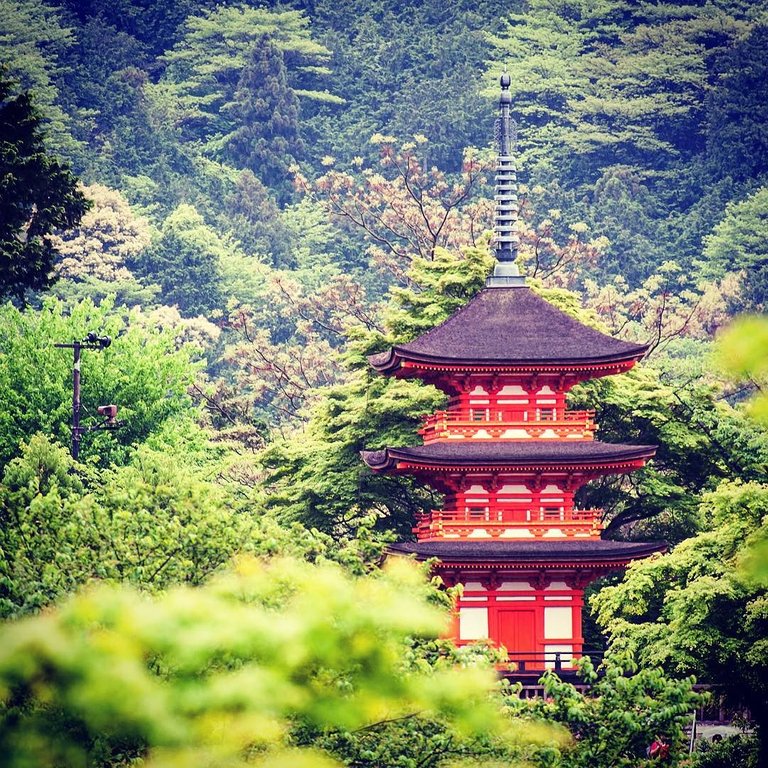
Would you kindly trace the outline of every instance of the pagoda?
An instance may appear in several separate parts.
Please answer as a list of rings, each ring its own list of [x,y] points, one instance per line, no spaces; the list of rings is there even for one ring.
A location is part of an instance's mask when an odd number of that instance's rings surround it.
[[[582,615],[584,589],[595,579],[663,548],[661,544],[602,540],[602,510],[577,508],[573,496],[586,483],[601,476],[632,471],[643,466],[655,453],[656,446],[603,443],[595,440],[594,411],[568,411],[566,393],[578,382],[629,371],[648,347],[614,339],[561,312],[527,287],[515,264],[518,250],[516,172],[513,156],[513,123],[510,116],[510,77],[502,75],[496,177],[494,243],[497,262],[485,288],[445,322],[414,340],[368,358],[379,373],[402,378],[419,378],[448,394],[448,407],[427,416],[421,430],[423,445],[363,451],[363,459],[375,472],[408,473],[444,494],[444,506],[415,520],[415,541],[394,544],[390,551],[436,561],[435,571],[447,585],[462,584],[463,591],[457,601],[452,632],[457,645],[484,640],[505,648],[518,669],[566,668],[583,652]]]

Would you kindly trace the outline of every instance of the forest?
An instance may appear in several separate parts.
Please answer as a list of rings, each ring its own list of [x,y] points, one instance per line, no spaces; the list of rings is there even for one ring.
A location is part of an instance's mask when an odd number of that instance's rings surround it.
[[[0,763],[17,768],[70,767],[519,768],[757,768],[768,763],[768,4],[760,0],[452,0],[0,0]],[[590,587],[587,641],[602,657],[580,662],[582,686],[545,672],[543,698],[527,699],[495,676],[499,650],[484,645],[457,647],[444,637],[454,592],[430,577],[429,567],[384,557],[389,543],[410,537],[414,518],[442,501],[408,476],[373,474],[360,459],[361,449],[417,444],[422,417],[445,402],[434,386],[377,375],[365,356],[414,339],[458,310],[481,289],[492,266],[494,124],[500,72],[510,73],[520,200],[520,268],[533,290],[580,321],[626,341],[650,345],[644,360],[630,372],[577,385],[568,406],[595,409],[600,440],[659,446],[655,459],[636,473],[592,482],[580,493],[585,507],[604,509],[605,538],[667,541],[670,549]],[[689,753],[690,714],[715,702],[744,716],[742,734]],[[80,455],[71,455],[73,341],[110,337],[82,349]],[[661,733],[671,748],[661,760],[645,750]],[[96,409],[117,405],[111,421]]]

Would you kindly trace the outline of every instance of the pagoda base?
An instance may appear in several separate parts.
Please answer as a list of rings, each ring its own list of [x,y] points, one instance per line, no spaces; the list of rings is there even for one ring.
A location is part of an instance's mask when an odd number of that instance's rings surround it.
[[[574,671],[573,659],[583,654],[582,619],[584,589],[597,578],[624,567],[630,561],[664,549],[664,545],[657,542],[648,543],[603,541],[471,542],[459,541],[401,543],[390,546],[391,554],[412,554],[419,559],[438,558],[433,570],[448,587],[461,586],[462,590],[456,602],[450,633],[458,646],[487,641],[507,651],[510,673],[540,674],[546,669]]]

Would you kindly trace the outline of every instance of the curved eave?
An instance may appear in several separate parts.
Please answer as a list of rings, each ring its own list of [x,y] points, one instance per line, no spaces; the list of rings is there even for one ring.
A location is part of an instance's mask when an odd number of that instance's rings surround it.
[[[378,451],[361,451],[362,458],[371,469],[378,472],[396,471],[409,472],[430,471],[449,472],[461,469],[470,468],[474,471],[566,470],[571,471],[579,470],[605,472],[638,468],[655,455],[656,446],[632,446],[629,450],[617,451],[614,455],[606,456],[553,455],[529,456],[498,456],[474,457],[465,455],[451,456],[433,456],[415,455],[407,449],[389,448]],[[456,441],[464,444],[468,441]]]
[[[665,542],[618,543],[603,540],[585,545],[579,542],[562,542],[551,540],[531,543],[507,542],[471,543],[463,542],[420,543],[400,543],[389,546],[388,552],[394,555],[412,556],[421,561],[435,559],[444,568],[514,571],[537,570],[545,566],[549,570],[583,569],[608,570],[622,568],[636,560],[644,559],[654,554],[667,552],[668,546]],[[600,545],[597,549],[594,544]]]
[[[648,345],[642,345],[631,351],[621,354],[598,357],[559,359],[497,359],[499,360],[439,357],[413,353],[409,350],[396,346],[385,352],[369,356],[368,361],[377,372],[386,375],[407,375],[418,376],[420,372],[473,373],[540,373],[544,372],[561,373],[565,372],[597,374],[603,371],[607,374],[628,370],[643,356],[648,349]]]

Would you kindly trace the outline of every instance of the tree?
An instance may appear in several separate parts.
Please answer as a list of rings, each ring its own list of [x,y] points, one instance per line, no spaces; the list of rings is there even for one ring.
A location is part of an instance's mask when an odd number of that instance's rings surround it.
[[[502,63],[506,58],[511,69],[513,98],[519,112],[539,128],[528,140],[535,145],[543,136],[550,147],[555,144],[556,164],[578,174],[584,164],[601,170],[616,164],[663,168],[681,155],[689,156],[703,149],[705,95],[715,79],[711,63],[722,54],[754,23],[744,20],[744,10],[730,4],[702,6],[690,5],[681,10],[672,4],[660,5],[654,12],[623,0],[611,0],[600,4],[577,2],[555,8],[546,3],[533,3],[525,13],[511,14],[508,27],[495,39]],[[531,151],[537,159],[543,156],[541,145]],[[501,64],[493,62],[491,71],[501,71]]]
[[[423,415],[438,407],[445,397],[434,388],[418,382],[384,378],[371,370],[365,357],[395,343],[410,340],[442,321],[464,304],[482,286],[492,260],[486,252],[470,248],[459,257],[437,248],[432,259],[414,258],[409,278],[419,289],[393,289],[393,300],[384,317],[384,331],[353,327],[345,361],[348,368],[347,380],[323,391],[321,400],[309,411],[307,424],[301,433],[271,443],[261,459],[267,470],[265,503],[282,520],[301,520],[304,524],[347,537],[356,529],[360,519],[375,513],[379,526],[403,534],[410,532],[414,513],[433,507],[437,501],[430,490],[421,488],[410,478],[372,474],[358,456],[361,449],[389,445],[414,444]]]
[[[146,219],[135,215],[121,193],[101,185],[92,185],[81,188],[93,207],[83,216],[79,225],[70,231],[52,236],[51,240],[59,255],[55,270],[60,280],[58,291],[68,296],[88,296],[94,299],[100,299],[111,293],[117,295],[120,302],[126,304],[151,303],[157,290],[155,286],[141,286],[126,264],[139,260],[141,253],[151,244],[150,226]]]
[[[227,156],[237,167],[250,169],[267,186],[277,191],[279,198],[285,201],[291,188],[289,170],[304,151],[300,137],[298,100],[293,90],[288,87],[283,55],[267,35],[256,40],[249,59],[241,73],[232,103],[228,105],[228,110],[234,119],[235,128],[221,140]]]
[[[312,39],[307,17],[299,11],[276,11],[246,6],[230,7],[224,6],[185,19],[180,41],[162,56],[166,68],[162,81],[152,90],[156,98],[167,102],[174,121],[180,127],[186,140],[200,141],[212,148],[220,148],[222,138],[235,129],[230,107],[235,101],[235,92],[254,48],[265,35],[282,52],[290,77],[289,85],[295,95],[303,99],[340,103],[340,99],[319,88],[329,71],[325,67],[330,51]]]
[[[276,202],[265,186],[251,170],[244,170],[238,175],[235,187],[225,200],[225,210],[221,220],[221,228],[228,227],[232,237],[236,238],[245,252],[253,257],[266,257],[273,266],[292,266],[295,262],[296,239],[289,228],[290,221],[284,221]]]
[[[53,281],[52,271],[57,249],[48,237],[57,229],[67,229],[76,226],[88,208],[85,196],[78,190],[76,179],[67,166],[54,159],[45,149],[41,118],[28,94],[13,95],[11,83],[0,75],[0,299],[13,298],[23,302],[28,291],[45,290]]]
[[[655,738],[663,737],[671,747],[669,759],[665,764],[670,766],[681,765],[688,756],[687,741],[682,728],[690,722],[691,712],[705,701],[705,696],[693,692],[694,677],[675,679],[668,677],[657,667],[636,664],[630,656],[615,655],[606,659],[597,671],[588,656],[577,661],[581,686],[563,682],[554,672],[546,672],[540,681],[543,686],[543,696],[522,700],[513,693],[507,700],[513,712],[532,721],[563,724],[574,738],[562,745],[548,745],[530,755],[533,765],[563,768],[586,768],[609,766],[616,768],[648,768],[658,764],[658,760],[646,758],[646,750]]]
[[[399,148],[395,148],[395,139],[377,134],[370,141],[380,146],[381,174],[368,167],[354,174],[332,170],[310,184],[302,175],[296,179],[304,190],[322,201],[331,216],[342,224],[363,233],[369,243],[372,257],[402,281],[413,257],[433,259],[437,248],[457,249],[465,245],[476,245],[485,231],[490,220],[490,206],[473,200],[484,174],[490,169],[471,152],[466,155],[460,176],[453,179],[435,167],[427,168],[423,161],[425,137],[421,136]]]
[[[87,426],[97,419],[96,407],[113,402],[119,406],[122,425],[119,430],[94,432],[83,438],[83,456],[118,463],[125,460],[129,447],[144,440],[172,416],[190,412],[191,404],[187,389],[194,379],[195,369],[190,348],[176,349],[175,329],[159,330],[142,324],[143,314],[138,310],[115,309],[108,299],[98,305],[86,299],[69,309],[57,300],[47,300],[40,311],[21,311],[8,304],[0,308],[0,422],[0,466],[18,455],[21,443],[39,431],[49,435],[63,445],[69,445],[72,396],[72,350],[53,348],[55,343],[83,339],[89,331],[110,335],[114,341],[108,349],[82,353],[82,424]]]
[[[768,170],[765,159],[768,146],[766,104],[768,100],[766,81],[766,61],[762,53],[768,40],[768,26],[761,22],[757,24],[717,61],[717,76],[714,87],[708,92],[706,129],[707,147],[706,158],[708,170],[718,179],[730,177],[741,181],[759,177]]]
[[[44,615],[3,626],[0,647],[0,748],[9,766],[91,762],[112,765],[138,760],[154,768],[204,763],[212,768],[253,765],[328,768],[338,764],[314,749],[290,747],[289,728],[301,721],[310,727],[356,729],[422,711],[443,719],[457,732],[505,739],[510,730],[488,694],[494,682],[490,669],[451,669],[438,662],[409,669],[402,660],[414,638],[434,639],[444,626],[444,614],[426,602],[427,587],[415,570],[400,562],[375,577],[351,578],[332,565],[314,566],[281,558],[266,562],[241,557],[232,571],[199,588],[179,587],[150,599],[132,589],[102,586],[84,592]]]
[[[312,21],[319,38],[331,49],[334,91],[346,99],[346,109],[320,108],[305,121],[310,135],[317,136],[317,158],[327,154],[349,163],[355,155],[374,160],[376,150],[366,139],[377,132],[406,138],[421,134],[429,137],[427,167],[435,166],[449,173],[460,173],[466,146],[485,147],[492,124],[480,76],[487,53],[487,30],[497,23],[498,9],[485,2],[454,2],[449,5],[433,0],[415,3],[384,0],[373,4],[359,0],[339,4],[322,0],[313,3]]]
[[[702,493],[714,490],[720,481],[731,478],[760,482],[766,481],[765,465],[768,458],[768,436],[731,406],[717,399],[717,390],[711,385],[694,383],[689,378],[668,383],[658,370],[647,364],[624,375],[593,381],[575,388],[569,397],[569,407],[595,407],[599,440],[658,445],[656,456],[648,466],[629,475],[595,481],[582,491],[584,504],[605,510],[606,531],[609,536],[658,537],[674,543],[694,534],[701,528],[699,506]]]
[[[742,291],[741,309],[753,311],[765,311],[768,306],[768,235],[768,187],[762,187],[745,199],[729,203],[722,221],[717,224],[711,234],[704,240],[704,255],[707,260],[706,268],[711,273],[720,275],[727,271],[740,272]]]
[[[768,743],[768,707],[766,637],[768,626],[765,610],[768,594],[766,587],[741,570],[740,563],[754,541],[765,536],[768,517],[768,486],[756,483],[723,482],[716,490],[705,496],[700,508],[703,531],[681,543],[670,553],[632,564],[621,583],[604,589],[592,598],[598,621],[609,635],[611,647],[614,651],[630,650],[636,654],[641,665],[660,666],[675,674],[696,674],[702,681],[722,686],[732,704],[748,707],[757,726],[761,743],[761,763],[766,759]]]
[[[4,618],[35,612],[59,600],[95,578],[134,585],[153,592],[178,583],[200,584],[245,545],[254,521],[238,507],[222,486],[204,478],[199,468],[191,467],[184,456],[167,456],[160,450],[141,447],[126,466],[92,471],[76,464],[66,451],[38,433],[22,446],[22,455],[8,463],[0,487],[0,615]]]
[[[162,223],[157,241],[134,262],[137,272],[160,284],[164,303],[177,305],[182,312],[189,316],[208,313],[222,305],[221,284],[221,263],[231,245],[206,223],[193,206],[182,203]]]
[[[70,133],[73,127],[72,116],[64,110],[64,77],[68,58],[75,40],[72,28],[64,25],[60,8],[35,0],[0,0],[0,79],[18,83],[8,92],[14,96],[31,92],[44,129],[46,150],[82,151]],[[4,91],[7,85],[0,86],[0,103],[10,97]]]

